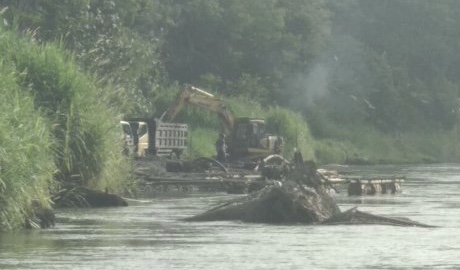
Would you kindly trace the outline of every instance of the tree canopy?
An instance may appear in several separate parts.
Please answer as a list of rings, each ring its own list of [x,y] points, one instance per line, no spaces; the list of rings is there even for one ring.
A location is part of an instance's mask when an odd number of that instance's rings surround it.
[[[100,75],[103,83],[111,85],[115,104],[132,114],[158,114],[155,103],[173,83],[194,83],[229,96],[244,96],[260,102],[264,105],[279,105],[301,112],[311,121],[331,121],[335,123],[354,125],[358,123],[372,126],[386,133],[397,133],[412,130],[440,129],[451,130],[458,126],[459,80],[457,72],[460,67],[459,43],[460,19],[456,15],[460,9],[460,2],[453,0],[397,0],[379,1],[357,0],[294,0],[290,1],[268,0],[171,0],[167,1],[135,0],[85,0],[73,1],[51,0],[1,0],[0,5],[8,8],[4,13],[5,23],[18,25],[24,30],[35,31],[37,39],[43,41],[60,40],[76,57],[82,67]],[[312,129],[318,135],[322,133],[319,126]]]

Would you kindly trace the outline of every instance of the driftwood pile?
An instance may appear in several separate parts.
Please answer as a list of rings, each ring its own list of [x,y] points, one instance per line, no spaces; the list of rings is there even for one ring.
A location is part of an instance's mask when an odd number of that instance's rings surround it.
[[[256,191],[245,196],[224,203],[203,213],[197,215],[186,219],[188,221],[206,221],[229,220],[238,220],[246,222],[273,223],[295,223],[318,224],[375,224],[401,226],[408,226],[431,227],[431,226],[403,218],[396,218],[379,216],[359,211],[355,208],[342,212],[335,201],[330,195],[313,162],[304,162],[302,159],[289,167],[283,175],[283,179],[272,180],[272,184],[266,186],[260,190]]]

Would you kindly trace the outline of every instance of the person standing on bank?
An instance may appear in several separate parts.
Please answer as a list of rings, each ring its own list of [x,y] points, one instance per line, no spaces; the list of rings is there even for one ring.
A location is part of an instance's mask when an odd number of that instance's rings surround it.
[[[219,136],[219,137],[215,144],[216,148],[217,155],[217,159],[218,161],[226,163],[228,154],[227,153],[227,146],[225,140],[226,136],[222,132]]]

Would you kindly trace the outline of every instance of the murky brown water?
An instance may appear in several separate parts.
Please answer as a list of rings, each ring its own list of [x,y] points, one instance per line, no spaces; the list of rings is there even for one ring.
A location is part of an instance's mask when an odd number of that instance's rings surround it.
[[[49,230],[8,234],[0,234],[0,269],[214,269],[440,269],[460,269],[460,165],[420,166],[381,166],[352,168],[363,175],[379,173],[390,175],[407,175],[402,194],[367,197],[347,197],[345,191],[335,196],[343,211],[356,205],[362,210],[374,213],[408,217],[417,221],[442,226],[438,228],[415,228],[376,226],[316,226],[296,225],[280,226],[234,222],[209,222],[191,223],[178,220],[201,212],[213,205],[232,197],[225,194],[189,194],[184,196],[149,198],[125,208],[58,211],[58,226]]]

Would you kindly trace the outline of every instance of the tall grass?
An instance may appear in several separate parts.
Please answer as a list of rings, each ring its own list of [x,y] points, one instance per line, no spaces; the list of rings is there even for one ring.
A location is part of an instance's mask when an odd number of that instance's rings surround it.
[[[55,44],[36,44],[30,34],[20,37],[16,32],[0,29],[0,46],[2,66],[7,66],[12,69],[1,73],[8,74],[8,86],[3,83],[5,88],[16,93],[16,99],[6,89],[2,101],[17,100],[15,109],[5,105],[2,122],[12,119],[1,129],[7,139],[1,141],[3,149],[1,152],[3,160],[16,160],[3,165],[4,161],[0,165],[11,178],[15,172],[32,181],[45,175],[48,184],[52,183],[51,179],[57,180],[60,186],[79,185],[110,190],[116,192],[129,186],[130,163],[122,156],[122,143],[118,118],[120,114],[117,109],[109,105],[107,91],[98,86],[92,77],[82,73],[71,55],[65,53],[61,47]],[[45,202],[45,194],[37,188],[30,190],[27,181],[18,181],[14,189],[4,189],[5,194],[17,195],[17,191],[25,201],[35,198]],[[9,204],[13,208],[1,207],[5,217],[0,221],[11,223],[13,228],[17,222],[8,215],[14,216],[24,212],[13,204]],[[28,121],[34,121],[34,128],[26,132],[18,129],[28,127]],[[17,143],[8,141],[8,134],[3,130],[11,130],[10,137],[17,139]],[[44,172],[40,175],[24,168],[42,169]],[[54,167],[49,164],[42,165],[37,160],[53,161]],[[27,113],[21,115],[13,114],[25,108]],[[34,141],[29,145],[20,143],[21,140]],[[46,121],[38,116],[43,115]]]
[[[321,163],[370,163],[374,164],[383,163],[422,163],[445,162],[457,162],[460,158],[460,152],[459,139],[455,132],[442,131],[430,132],[410,132],[398,134],[385,134],[369,127],[359,126],[337,128],[337,132],[332,136],[333,138],[317,140],[315,147],[315,155]]]
[[[52,180],[55,169],[51,148],[53,144],[50,132],[50,125],[34,107],[33,98],[19,88],[16,82],[16,71],[4,63],[0,61],[0,115],[3,115],[0,119],[0,230],[9,230],[21,227],[31,212],[32,201],[38,202],[44,208],[50,208],[50,196],[49,192],[53,187]]]
[[[283,136],[285,140],[284,153],[288,157],[293,155],[294,148],[298,150],[303,154],[304,159],[315,160],[316,158],[314,154],[314,140],[310,132],[308,124],[305,121],[300,114],[278,107],[274,107],[269,109],[265,116],[267,123],[267,130],[275,134]]]
[[[218,137],[218,130],[211,129],[205,128],[192,128],[189,138],[189,150],[186,154],[187,157],[192,158],[207,156],[205,157],[211,157],[216,155],[216,150],[214,144]]]

